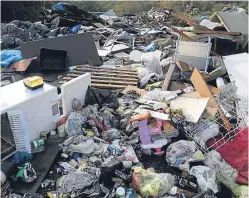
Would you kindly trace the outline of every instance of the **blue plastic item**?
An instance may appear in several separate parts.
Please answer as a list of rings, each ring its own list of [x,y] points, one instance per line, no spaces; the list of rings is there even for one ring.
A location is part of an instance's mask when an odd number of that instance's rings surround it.
[[[78,25],[77,25],[71,28],[71,33],[75,33],[74,34],[78,32],[81,26],[80,24]]]
[[[68,5],[68,3],[60,2],[58,3],[53,5],[52,7],[54,10],[65,11],[66,10],[65,5]]]
[[[151,44],[145,47],[144,50],[146,52],[154,52],[156,49],[156,47],[154,43],[151,43]]]
[[[21,54],[20,50],[2,50],[0,53],[1,58],[1,62],[0,63],[1,67],[8,67],[12,64],[10,63],[16,62],[20,60],[22,60]]]
[[[73,158],[73,159],[77,160],[80,156],[79,153],[74,153]]]

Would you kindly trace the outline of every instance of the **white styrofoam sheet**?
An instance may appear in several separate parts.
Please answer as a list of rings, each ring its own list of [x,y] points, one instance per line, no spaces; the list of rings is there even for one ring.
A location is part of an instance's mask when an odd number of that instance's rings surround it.
[[[66,115],[72,112],[73,111],[72,106],[72,102],[74,98],[79,99],[84,106],[85,102],[85,96],[89,85],[90,87],[91,83],[91,74],[89,73],[87,73],[74,79],[70,81],[65,83],[66,84],[61,85],[61,93],[63,96],[62,100],[63,114]]]
[[[210,98],[191,98],[183,97],[179,97],[175,99],[172,99],[170,102],[170,108],[173,109],[182,109],[183,113],[184,117],[185,115],[185,120],[189,122],[197,123],[199,119],[204,111],[208,103],[209,99]]]
[[[231,81],[235,81],[235,85],[237,86],[237,95],[241,97],[245,97],[248,96],[248,54],[246,53],[240,53],[242,54],[238,54],[226,56],[223,57],[223,60],[225,64],[227,71],[228,74]]]

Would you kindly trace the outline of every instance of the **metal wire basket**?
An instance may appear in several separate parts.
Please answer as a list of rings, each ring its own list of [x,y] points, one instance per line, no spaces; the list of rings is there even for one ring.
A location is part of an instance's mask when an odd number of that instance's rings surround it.
[[[218,94],[218,97],[220,100],[228,102],[229,101],[233,98],[235,98],[237,90],[237,88],[234,81],[232,82],[231,82],[225,85],[225,87],[220,90]]]
[[[217,111],[214,115],[208,115],[207,112],[209,106],[208,104],[205,111],[202,116],[196,124],[190,123],[185,122],[184,132],[188,137],[196,142],[198,147],[205,153],[208,153],[212,149],[216,150],[225,144],[229,141],[232,141],[234,137],[242,131],[247,125],[246,119],[247,121],[248,112],[242,109],[245,109],[245,103],[243,103],[244,106],[236,105],[236,103],[231,104],[226,100],[230,97],[226,97],[221,100],[218,98],[214,99],[218,105],[222,112]],[[224,114],[225,116],[226,122],[224,122]],[[209,101],[210,105],[213,101]],[[228,129],[228,125],[231,126]],[[226,95],[227,96],[230,94]],[[242,105],[242,101],[241,104]]]

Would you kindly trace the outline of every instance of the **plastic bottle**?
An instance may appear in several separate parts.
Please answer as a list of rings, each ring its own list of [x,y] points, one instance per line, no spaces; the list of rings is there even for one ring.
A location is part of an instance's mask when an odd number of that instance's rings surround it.
[[[127,189],[126,193],[125,198],[136,198],[136,193],[132,188],[128,188],[130,189]]]
[[[220,90],[224,88],[225,86],[224,79],[222,77],[218,77],[216,80],[216,84],[218,89]]]

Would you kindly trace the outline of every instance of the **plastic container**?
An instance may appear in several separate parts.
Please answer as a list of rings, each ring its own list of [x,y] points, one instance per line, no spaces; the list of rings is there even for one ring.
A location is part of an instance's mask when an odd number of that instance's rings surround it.
[[[64,71],[68,70],[68,66],[69,62],[68,60],[67,51],[65,50],[58,50],[43,48],[41,48],[40,51],[40,67],[41,71]]]

